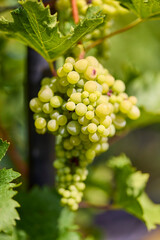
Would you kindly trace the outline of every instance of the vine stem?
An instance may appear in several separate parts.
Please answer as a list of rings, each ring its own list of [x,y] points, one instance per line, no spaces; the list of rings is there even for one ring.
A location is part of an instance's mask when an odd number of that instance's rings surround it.
[[[139,24],[145,21],[146,20],[142,19],[139,18],[137,19],[126,26],[125,27],[115,31],[107,35],[102,38],[97,40],[87,47],[86,48],[85,50],[87,51],[102,43],[103,41],[116,35],[127,31],[133,28]]]
[[[71,0],[72,9],[72,13],[75,24],[78,24],[79,20],[79,16],[78,9],[77,5],[76,0]]]
[[[119,207],[114,205],[109,204],[105,205],[97,205],[86,202],[81,202],[79,206],[79,207],[83,209],[84,208],[92,208],[100,210],[114,210],[119,209]]]
[[[49,64],[49,67],[51,72],[53,76],[57,76],[57,74],[54,68],[54,66],[52,62],[47,63]]]

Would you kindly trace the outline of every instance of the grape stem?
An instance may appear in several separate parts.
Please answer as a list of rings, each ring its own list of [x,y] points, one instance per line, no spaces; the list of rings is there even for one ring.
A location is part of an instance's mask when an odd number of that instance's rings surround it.
[[[71,0],[72,9],[72,13],[75,24],[78,24],[79,20],[79,16],[78,9],[77,5],[76,0]]]
[[[80,203],[79,206],[81,208],[92,208],[100,210],[107,210],[105,211],[110,210],[114,210],[121,209],[119,207],[112,204],[102,205],[96,205],[91,203],[85,202],[84,201]]]
[[[53,76],[57,76],[56,69],[55,71],[54,66],[52,62],[47,63],[49,64],[49,67],[51,72]]]
[[[9,137],[7,132],[1,124],[0,127],[0,135],[3,139],[8,141],[9,143],[10,141],[10,145],[8,150],[8,154],[11,160],[15,166],[18,172],[20,172],[23,178],[27,178],[28,176],[28,166],[24,160],[22,159],[15,146],[13,142],[10,137]]]
[[[137,19],[126,26],[125,27],[115,31],[107,35],[102,38],[97,40],[87,47],[86,48],[85,50],[87,51],[102,43],[103,41],[116,35],[127,31],[133,28],[139,24],[145,21],[145,19],[141,19],[139,18]]]

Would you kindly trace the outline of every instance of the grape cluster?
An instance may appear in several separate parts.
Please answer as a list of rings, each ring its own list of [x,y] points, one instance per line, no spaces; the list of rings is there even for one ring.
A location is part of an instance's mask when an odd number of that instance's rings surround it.
[[[126,117],[134,120],[140,116],[140,112],[136,105],[137,99],[133,96],[129,97],[125,92],[125,84],[120,80],[116,80],[94,57],[90,56],[89,57],[76,61],[71,57],[66,58],[64,65],[57,70],[57,77],[43,79],[41,88],[38,94],[38,98],[35,98],[30,101],[30,107],[34,114],[35,126],[36,130],[39,134],[43,134],[47,131],[57,136],[56,145],[56,159],[53,166],[57,169],[57,178],[58,192],[62,197],[60,202],[64,205],[68,205],[72,210],[76,210],[82,198],[85,187],[84,182],[88,174],[87,165],[91,163],[96,156],[108,149],[108,138],[114,136],[117,130],[122,129],[126,124]]]

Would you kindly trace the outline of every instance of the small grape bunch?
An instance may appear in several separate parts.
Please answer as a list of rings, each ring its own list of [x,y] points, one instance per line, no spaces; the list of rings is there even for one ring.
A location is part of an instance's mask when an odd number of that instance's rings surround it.
[[[134,120],[140,117],[140,111],[136,105],[137,101],[136,97],[132,96],[129,97],[125,92],[125,84],[120,80],[115,80],[113,76],[98,62],[96,58],[90,56],[83,59],[75,61],[72,57],[67,57],[63,66],[58,69],[56,77],[48,78],[44,78],[41,83],[41,87],[37,98],[33,98],[30,102],[30,107],[33,112],[34,122],[37,133],[42,134],[49,132],[56,136],[56,159],[53,166],[57,169],[57,186],[59,194],[62,196],[61,203],[70,207],[73,211],[77,210],[83,196],[83,192],[85,188],[85,183],[88,173],[87,167],[94,159],[98,155],[106,151],[109,147],[108,138],[114,136],[117,131],[125,127],[127,118]]]

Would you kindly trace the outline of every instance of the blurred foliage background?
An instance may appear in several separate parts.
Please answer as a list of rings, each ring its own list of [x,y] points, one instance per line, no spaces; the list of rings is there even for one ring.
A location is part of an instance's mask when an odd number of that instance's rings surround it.
[[[115,142],[111,144],[109,151],[99,156],[91,167],[90,175],[88,181],[88,186],[85,195],[88,200],[94,204],[94,202],[101,204],[105,203],[107,199],[107,195],[103,189],[110,177],[110,173],[106,174],[104,167],[108,158],[114,156],[124,153],[132,160],[133,164],[137,169],[150,174],[150,178],[147,189],[149,195],[155,202],[160,202],[160,190],[159,192],[160,181],[160,91],[160,21],[152,21],[141,24],[132,30],[110,38],[110,56],[108,60],[102,62],[105,67],[109,69],[112,74],[117,78],[124,80],[127,86],[127,92],[137,96],[142,113],[140,120],[127,124],[131,127],[122,132],[122,137],[117,138]],[[28,134],[27,115],[28,107],[26,103],[27,75],[27,48],[16,41],[7,39],[0,35],[0,136],[5,135],[13,142],[15,149],[22,159],[26,162],[28,161]],[[117,18],[113,30],[121,28],[134,19],[133,14],[129,14],[122,17]],[[0,0],[0,6],[15,6],[18,2],[15,0]],[[11,153],[1,165],[10,166],[15,167],[13,163]],[[89,218],[83,211],[79,213],[81,217],[81,222],[90,224]],[[8,12],[0,14],[8,18],[10,16]]]

